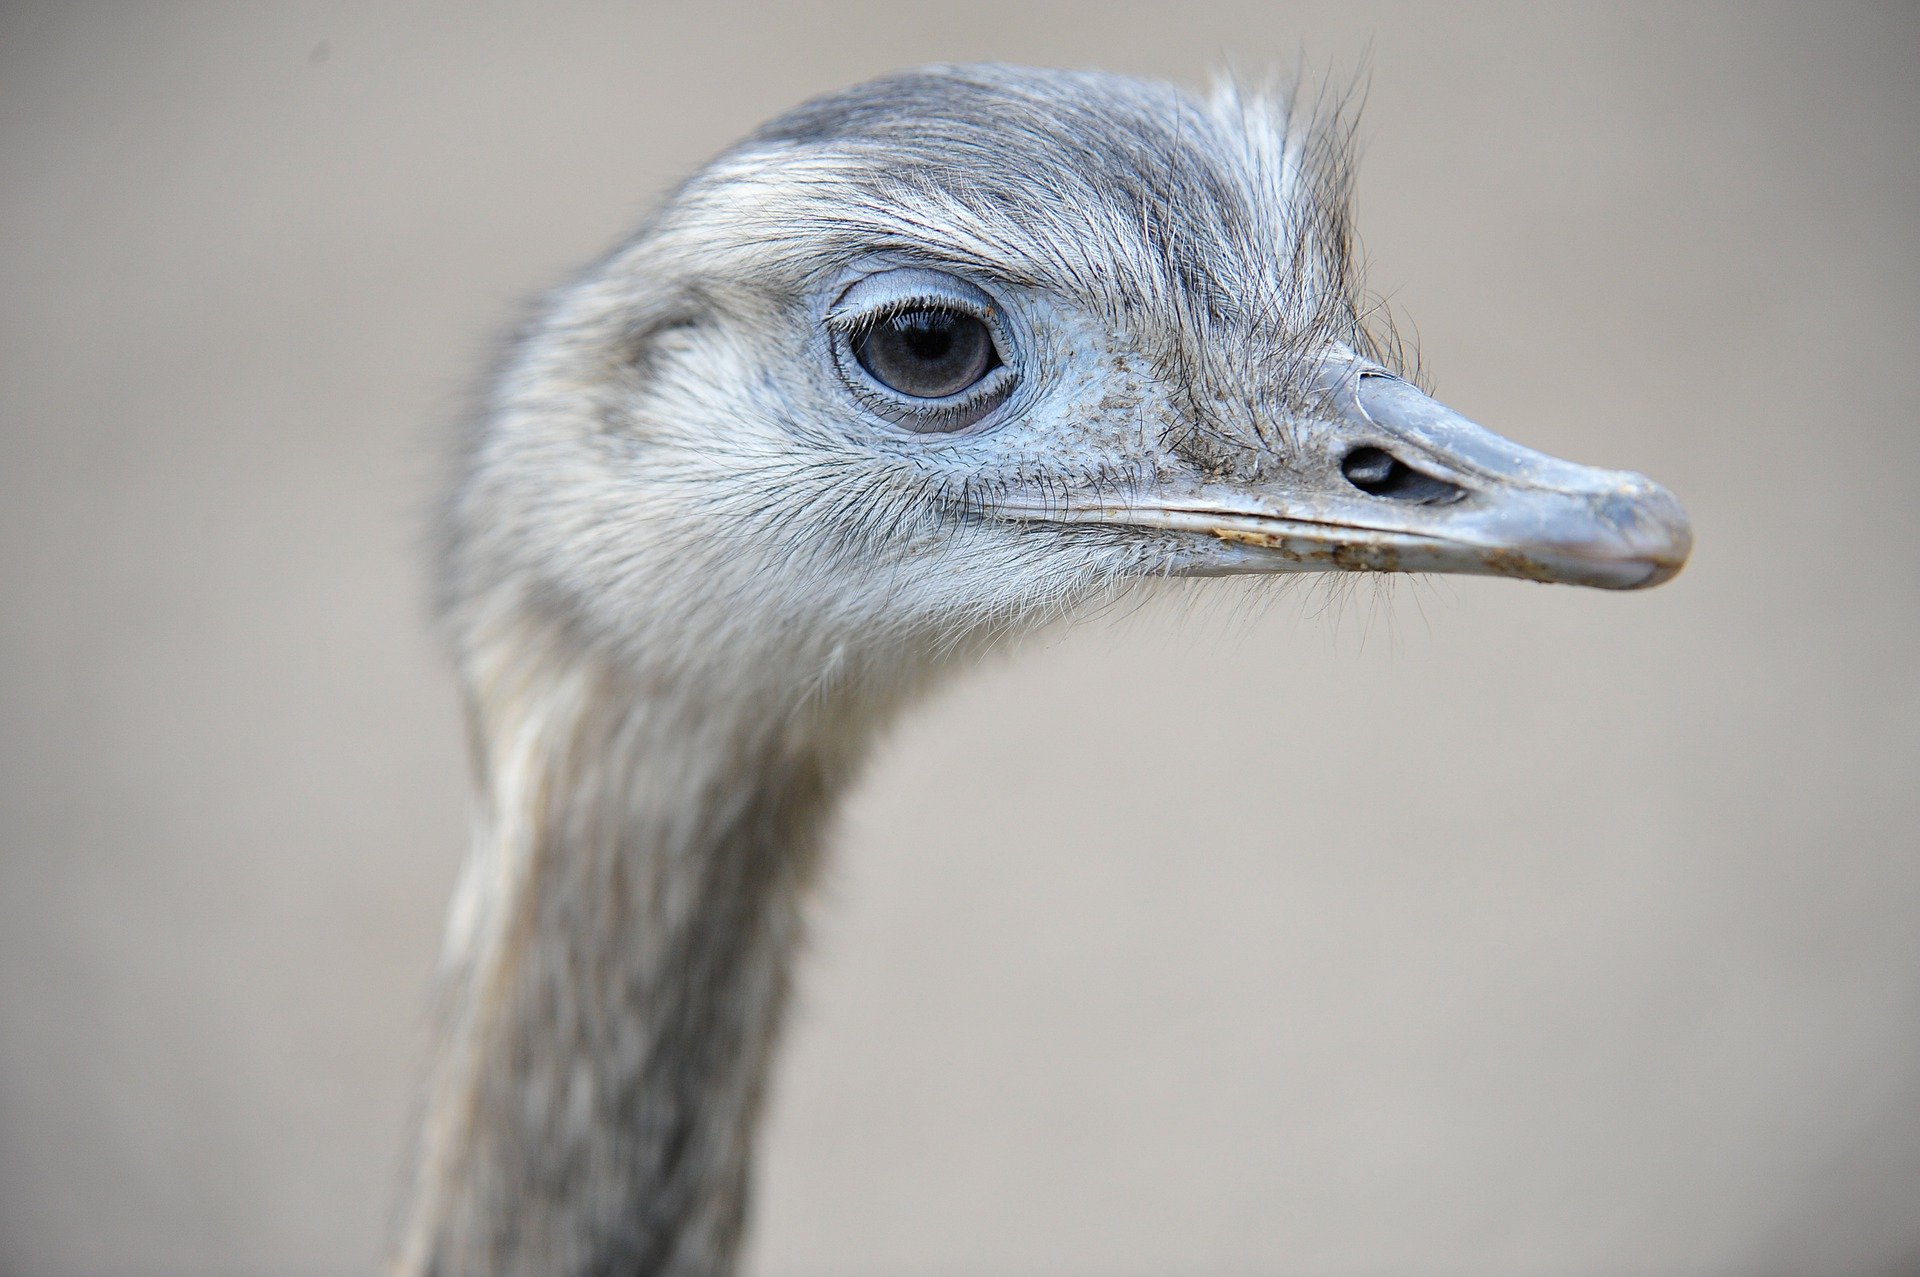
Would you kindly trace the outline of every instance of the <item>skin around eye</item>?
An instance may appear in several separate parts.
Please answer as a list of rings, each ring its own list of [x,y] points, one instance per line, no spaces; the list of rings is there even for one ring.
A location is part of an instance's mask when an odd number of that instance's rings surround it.
[[[884,317],[865,330],[854,342],[855,356],[862,368],[875,380],[898,393],[916,398],[937,399],[957,395],[974,385],[1000,363],[989,329],[979,318],[956,310],[936,307],[915,307]]]

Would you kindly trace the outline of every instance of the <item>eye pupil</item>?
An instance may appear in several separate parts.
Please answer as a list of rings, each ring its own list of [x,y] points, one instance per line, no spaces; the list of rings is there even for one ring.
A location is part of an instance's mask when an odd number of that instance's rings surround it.
[[[940,361],[950,354],[954,345],[954,316],[947,313],[928,311],[913,311],[892,321],[899,331],[900,336],[908,350],[918,359],[925,362]]]
[[[904,310],[876,322],[855,342],[855,354],[862,368],[877,381],[902,394],[918,398],[942,398],[960,393],[981,379],[1000,363],[989,329],[978,317],[956,310],[928,306]]]

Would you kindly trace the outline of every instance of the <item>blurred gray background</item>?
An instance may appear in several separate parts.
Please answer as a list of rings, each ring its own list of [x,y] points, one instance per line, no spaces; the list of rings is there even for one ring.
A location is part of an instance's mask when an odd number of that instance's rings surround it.
[[[1478,580],[1299,592],[1263,611],[1216,591],[1047,638],[947,693],[899,732],[847,813],[766,1142],[749,1270],[758,1277],[974,1274],[1884,1274],[1920,1272],[1920,547],[1920,12],[1914,7],[1422,7],[1334,4],[1012,6],[970,3],[492,8],[7,6],[0,19],[0,1272],[7,1274],[365,1274],[386,1229],[438,929],[464,836],[466,775],[454,697],[426,625],[420,542],[441,439],[522,300],[603,249],[671,181],[771,114],[811,94],[921,60],[996,57],[1202,80],[1213,66],[1371,68],[1360,213],[1377,287],[1413,322],[1443,398],[1496,429],[1576,460],[1645,470],[1675,488],[1696,517],[1698,555],[1676,584],[1630,597]]]

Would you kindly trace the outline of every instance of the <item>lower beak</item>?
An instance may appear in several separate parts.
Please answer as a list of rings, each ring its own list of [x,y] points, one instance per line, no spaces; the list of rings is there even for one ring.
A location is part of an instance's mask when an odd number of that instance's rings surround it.
[[[1200,573],[1333,570],[1463,573],[1621,589],[1645,588],[1665,582],[1682,570],[1692,546],[1686,512],[1666,489],[1639,475],[1566,463],[1503,439],[1445,407],[1396,376],[1351,366],[1329,386],[1333,411],[1297,427],[1286,479],[1259,483],[1208,483],[1146,502],[1121,501],[1053,516],[1206,534],[1232,550],[1201,557]]]

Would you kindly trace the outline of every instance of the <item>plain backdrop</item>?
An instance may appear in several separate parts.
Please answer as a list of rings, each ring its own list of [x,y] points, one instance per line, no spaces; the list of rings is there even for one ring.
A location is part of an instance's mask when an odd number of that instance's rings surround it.
[[[428,628],[420,541],[442,439],[523,300],[600,252],[676,177],[800,98],[911,63],[993,57],[1203,80],[1215,66],[1368,72],[1360,210],[1373,283],[1414,327],[1442,398],[1503,433],[1577,460],[1650,472],[1689,504],[1699,548],[1683,578],[1641,596],[1475,580],[1304,589],[1261,609],[1229,591],[1187,594],[1036,642],[949,690],[897,732],[847,810],[766,1135],[748,1270],[757,1277],[1920,1273],[1920,285],[1920,11],[1913,7],[970,3],[533,7],[6,6],[0,15],[0,1263],[5,1276],[369,1273],[388,1224],[437,935],[466,828],[464,753],[452,689]]]

